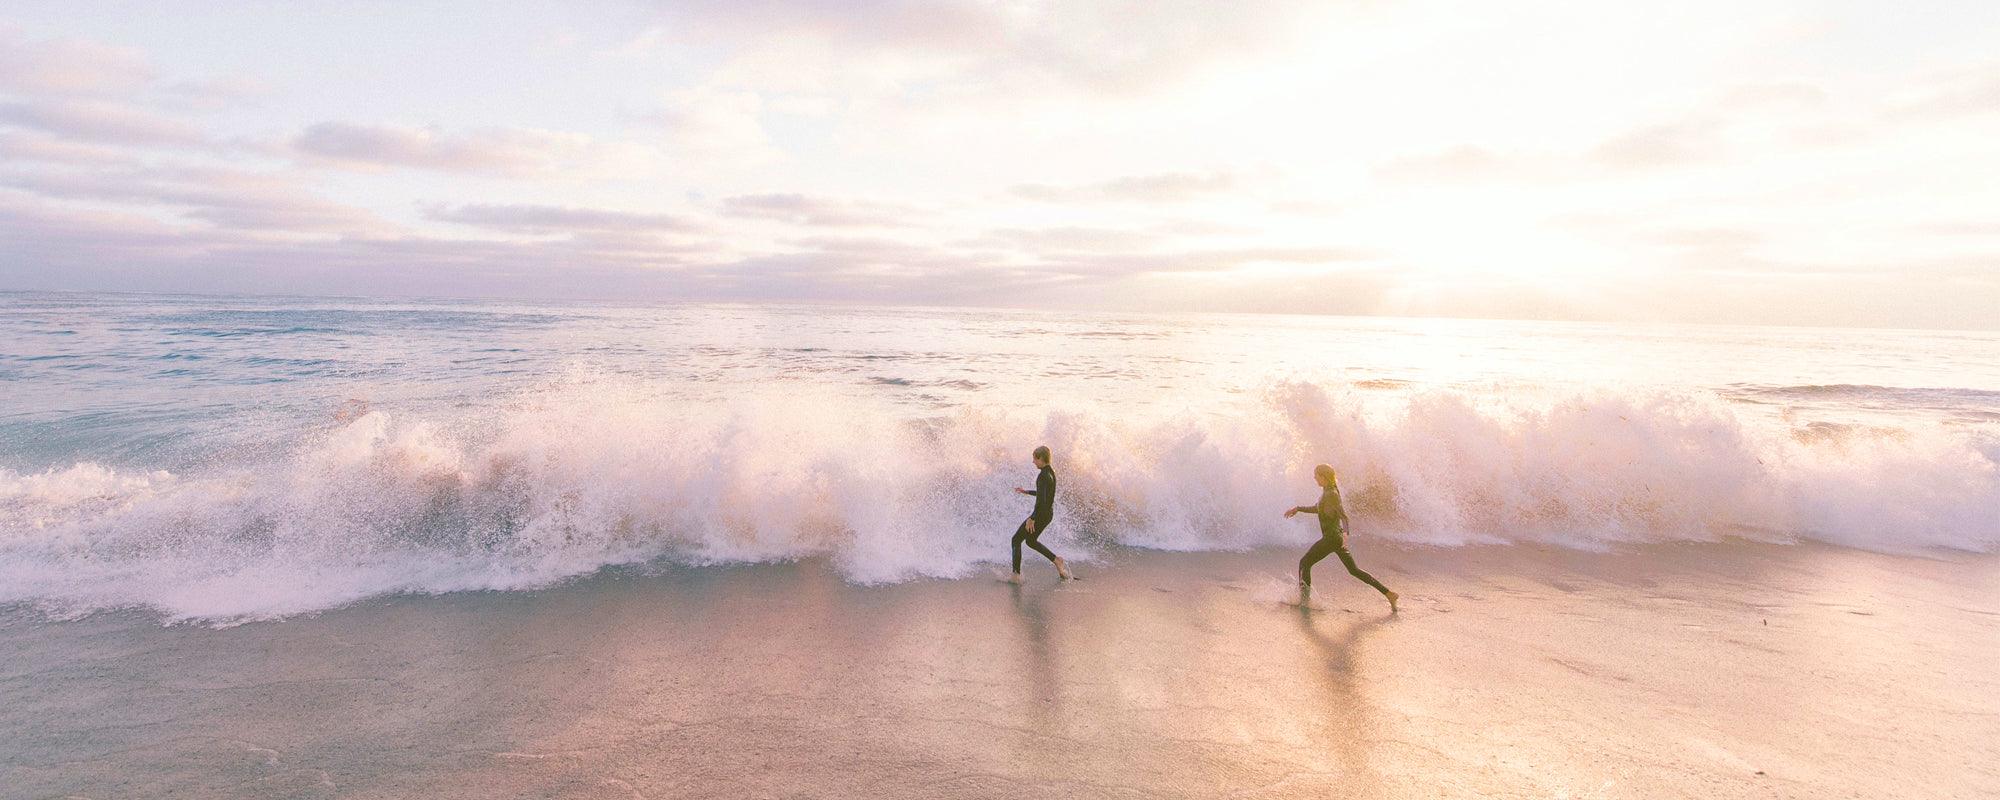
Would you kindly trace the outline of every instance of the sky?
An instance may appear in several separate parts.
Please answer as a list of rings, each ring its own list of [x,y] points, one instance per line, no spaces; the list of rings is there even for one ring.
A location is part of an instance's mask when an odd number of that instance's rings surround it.
[[[2000,2],[1238,2],[695,0],[691,2],[109,3],[79,1],[0,4],[0,290],[81,290],[578,299],[761,301],[2000,329]]]

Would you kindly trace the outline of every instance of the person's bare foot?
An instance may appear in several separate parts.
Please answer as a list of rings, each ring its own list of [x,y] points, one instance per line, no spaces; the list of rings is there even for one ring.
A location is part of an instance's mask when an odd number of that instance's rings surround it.
[[[1006,582],[1018,585],[1021,584],[1022,580],[1020,573],[1015,572],[1005,579]]]
[[[1061,557],[1055,557],[1053,562],[1058,572],[1060,578],[1066,580],[1073,578],[1072,574],[1067,570],[1066,563]]]
[[[1397,603],[1399,595],[1391,590],[1384,593],[1391,607],[1392,614],[1398,613]]]

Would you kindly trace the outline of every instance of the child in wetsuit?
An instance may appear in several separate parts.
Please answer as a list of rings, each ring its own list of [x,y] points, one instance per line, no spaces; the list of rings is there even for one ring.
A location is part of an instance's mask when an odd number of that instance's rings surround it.
[[[1328,464],[1320,464],[1314,467],[1314,479],[1323,489],[1319,502],[1311,506],[1300,506],[1287,510],[1284,515],[1288,519],[1300,513],[1317,514],[1323,537],[1309,549],[1299,562],[1299,578],[1301,586],[1301,603],[1308,599],[1311,587],[1311,568],[1329,554],[1336,554],[1351,575],[1381,592],[1391,605],[1392,613],[1396,611],[1398,596],[1366,572],[1359,569],[1344,543],[1347,526],[1347,518],[1340,498],[1335,470]]]
[[[1012,539],[1012,582],[1020,582],[1021,548],[1024,542],[1031,548],[1051,560],[1063,580],[1071,577],[1064,560],[1039,543],[1038,538],[1052,521],[1055,496],[1055,479],[1050,464],[1050,450],[1045,446],[1038,446],[1032,453],[1033,462],[1039,470],[1035,489],[1015,488],[1016,493],[1035,496],[1036,500],[1032,513],[1017,529]]]

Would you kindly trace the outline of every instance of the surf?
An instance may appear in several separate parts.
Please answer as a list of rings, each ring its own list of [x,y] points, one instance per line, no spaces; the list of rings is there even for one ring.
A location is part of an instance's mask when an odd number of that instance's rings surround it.
[[[1502,393],[1437,388],[1396,394],[1339,383],[1273,380],[1260,391],[1198,407],[1145,410],[1068,401],[1037,408],[970,406],[933,414],[806,390],[719,402],[664,402],[644,381],[561,381],[444,414],[377,409],[347,423],[313,427],[269,459],[175,472],[83,462],[35,473],[0,472],[0,602],[29,602],[61,616],[112,608],[150,608],[170,619],[245,620],[311,612],[382,594],[533,589],[613,566],[660,562],[699,566],[825,558],[856,584],[962,577],[1006,558],[1006,535],[1027,509],[1008,489],[1029,474],[1023,454],[1039,443],[1053,447],[1064,488],[1049,543],[1084,553],[1115,546],[1189,552],[1303,545],[1313,533],[1278,516],[1313,493],[1306,471],[1321,459],[1339,467],[1358,542],[1440,547],[1529,544],[1589,549],[1683,541],[1821,542],[1886,552],[1993,551],[2000,542],[1989,515],[2000,503],[2000,443],[1982,429],[1933,425],[1814,430],[1706,394],[1651,390]]]

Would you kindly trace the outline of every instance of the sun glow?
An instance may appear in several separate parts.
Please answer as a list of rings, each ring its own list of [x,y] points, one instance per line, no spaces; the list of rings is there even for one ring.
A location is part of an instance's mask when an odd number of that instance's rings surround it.
[[[844,7],[759,2],[670,5],[555,17],[529,8],[474,15],[447,46],[373,35],[357,20],[286,24],[283,11],[234,16],[228,29],[161,12],[107,15],[14,9],[0,29],[0,288],[604,297],[1381,313],[1969,326],[2000,324],[2000,242],[1988,220],[2000,215],[2000,120],[1990,102],[2000,10],[1936,5],[1897,14],[1809,3],[1628,5],[1549,0],[1486,10],[1446,4],[1164,4],[939,4],[912,18],[900,3]],[[398,29],[421,30],[443,11],[402,10]],[[242,42],[282,40],[282,61]]]

